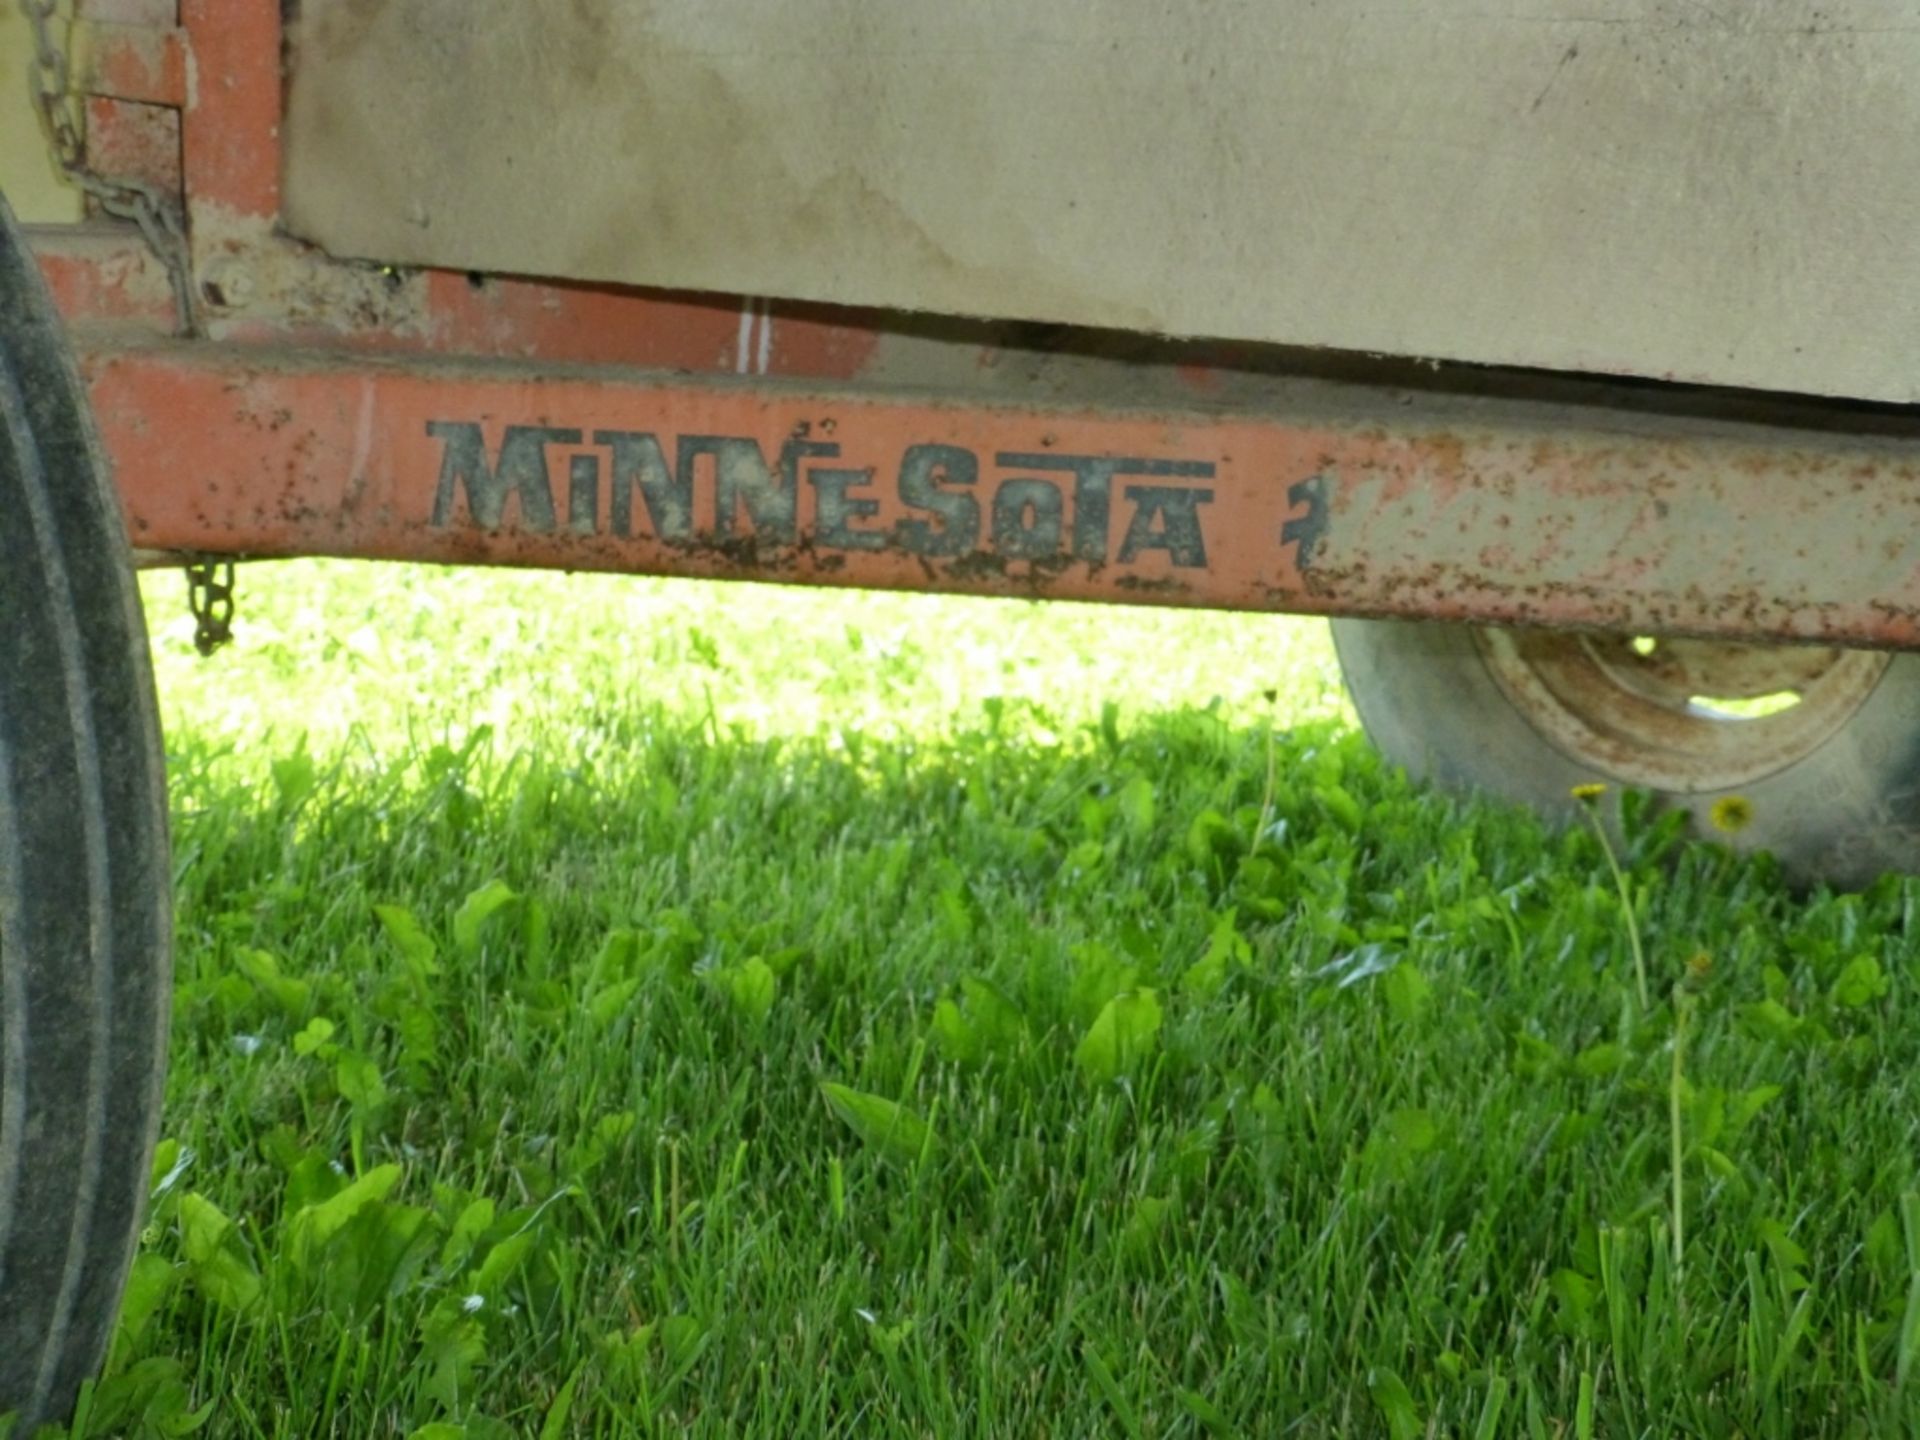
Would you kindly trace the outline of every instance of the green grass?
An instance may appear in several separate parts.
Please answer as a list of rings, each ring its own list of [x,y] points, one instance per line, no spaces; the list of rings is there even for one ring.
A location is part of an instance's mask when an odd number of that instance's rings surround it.
[[[242,1436],[1594,1436],[1908,1434],[1920,1413],[1920,1183],[1915,1182],[1916,884],[1889,880],[1865,896],[1790,898],[1769,863],[1686,846],[1627,804],[1622,861],[1654,998],[1638,1005],[1619,895],[1595,834],[1425,794],[1374,761],[1340,700],[1323,628],[1306,622],[591,579],[291,565],[243,571],[240,647],[204,665],[187,654],[178,577],[148,579],[173,764],[179,906],[174,1064],[152,1222],[95,1426]],[[1675,1057],[1674,986],[1688,973],[1686,1049]]]

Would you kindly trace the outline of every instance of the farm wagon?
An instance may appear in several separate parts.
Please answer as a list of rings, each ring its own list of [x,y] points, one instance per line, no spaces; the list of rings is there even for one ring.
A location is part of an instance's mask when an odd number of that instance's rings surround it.
[[[1642,788],[1697,817],[1737,793],[1755,817],[1737,843],[1773,848],[1798,878],[1853,884],[1920,860],[1920,456],[1912,407],[1920,388],[1920,30],[1881,0],[1714,7],[1687,0],[1523,0],[1506,7],[1207,6],[1202,0],[760,5],[748,0],[76,0],[27,0],[0,34],[0,60],[29,77],[0,117],[0,175],[21,216],[0,221],[0,1246],[0,1410],[59,1416],[102,1354],[144,1202],[167,1030],[169,913],[163,769],[133,567],[185,566],[206,644],[224,636],[234,561],[321,554],[1326,614],[1368,733],[1415,773],[1553,808],[1589,779]]]

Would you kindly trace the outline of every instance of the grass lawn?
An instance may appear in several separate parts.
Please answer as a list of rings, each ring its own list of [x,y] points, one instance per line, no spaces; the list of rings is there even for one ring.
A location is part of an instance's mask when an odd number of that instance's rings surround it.
[[[225,1436],[1375,1436],[1902,1435],[1920,1421],[1920,1183],[1915,1180],[1916,884],[1888,880],[1865,896],[1791,898],[1768,865],[1690,846],[1628,808],[1624,862],[1655,1001],[1636,1001],[1625,912],[1596,839],[1422,793],[1374,761],[1341,698],[1324,628],[1311,622],[580,578],[291,564],[242,571],[240,645],[207,664],[189,654],[180,577],[147,577],[173,765],[179,936],[173,1070],[151,1222],[94,1425]]]

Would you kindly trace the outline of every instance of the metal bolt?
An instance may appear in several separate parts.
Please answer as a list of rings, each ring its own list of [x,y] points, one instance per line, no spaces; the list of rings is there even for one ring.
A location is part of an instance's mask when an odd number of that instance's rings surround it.
[[[252,301],[256,292],[256,283],[249,268],[237,261],[217,262],[207,268],[202,283],[202,292],[208,302],[218,307],[229,309],[244,307]]]

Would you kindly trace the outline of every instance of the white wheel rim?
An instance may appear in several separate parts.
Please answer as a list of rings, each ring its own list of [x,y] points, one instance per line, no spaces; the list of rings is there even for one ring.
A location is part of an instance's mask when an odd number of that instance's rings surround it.
[[[1594,775],[1620,783],[1687,795],[1734,789],[1787,768],[1819,748],[1851,718],[1875,688],[1892,657],[1877,651],[1548,631],[1476,630],[1477,645],[1489,671],[1515,708],[1542,737]]]

